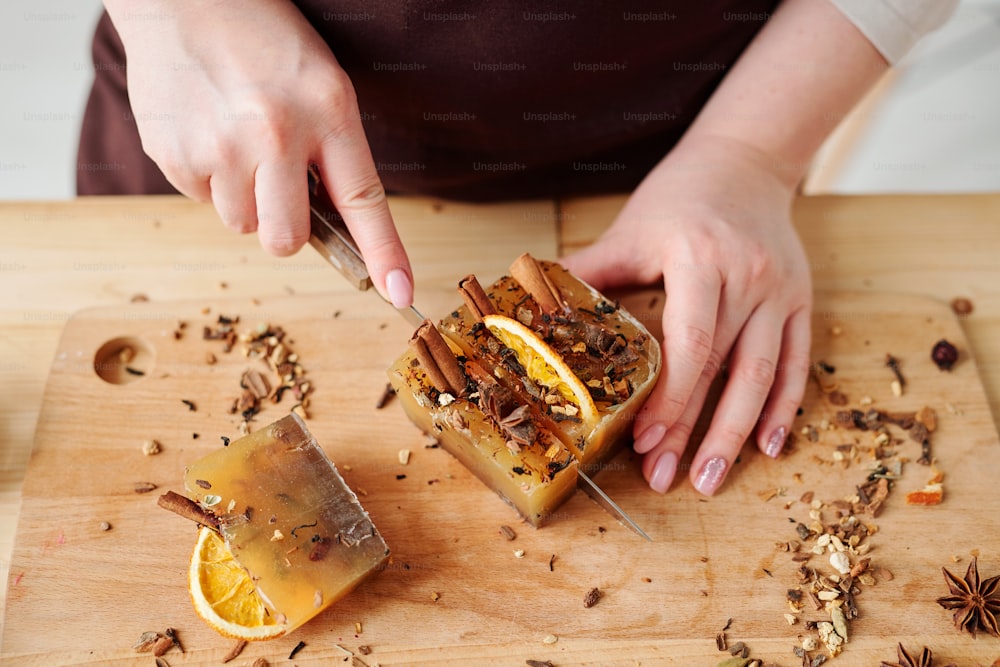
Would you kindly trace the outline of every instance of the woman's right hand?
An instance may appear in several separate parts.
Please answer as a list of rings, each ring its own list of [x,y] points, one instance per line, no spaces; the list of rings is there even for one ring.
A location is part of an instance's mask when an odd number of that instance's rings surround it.
[[[412,275],[407,256],[396,231],[363,129],[353,86],[329,48],[294,5],[286,0],[259,0],[251,4],[218,2],[180,3],[162,1],[106,0],[105,4],[126,49],[128,94],[144,149],[178,190],[195,200],[212,202],[226,226],[242,233],[257,231],[261,245],[275,256],[291,255],[305,244],[310,234],[306,172],[310,162],[318,165],[329,193],[362,251],[376,288],[398,308],[412,303]]]

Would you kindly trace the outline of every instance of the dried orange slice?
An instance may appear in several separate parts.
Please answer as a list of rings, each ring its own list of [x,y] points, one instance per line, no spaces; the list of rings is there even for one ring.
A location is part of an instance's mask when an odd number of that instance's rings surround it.
[[[196,612],[201,618],[218,632],[227,637],[252,641],[276,638],[285,633],[285,626],[270,615],[256,590],[250,575],[234,558],[222,538],[213,529],[201,527],[192,557],[189,572],[189,588]]]
[[[557,391],[564,399],[578,410],[581,421],[589,428],[595,427],[600,419],[597,409],[588,389],[558,354],[533,331],[516,320],[502,315],[488,314],[483,316],[483,323],[502,343],[515,352],[519,362],[525,369],[529,377],[548,389]]]

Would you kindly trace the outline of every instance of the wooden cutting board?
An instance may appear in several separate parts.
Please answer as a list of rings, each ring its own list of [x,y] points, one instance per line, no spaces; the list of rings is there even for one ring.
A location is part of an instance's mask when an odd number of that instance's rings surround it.
[[[221,314],[240,317],[243,331],[261,322],[283,325],[315,386],[308,424],[369,511],[394,553],[389,567],[291,637],[249,646],[231,665],[248,665],[259,656],[275,664],[338,664],[352,653],[366,664],[525,664],[526,658],[570,664],[713,665],[730,654],[717,651],[715,636],[732,618],[727,637],[750,646],[751,656],[788,666],[802,664],[791,651],[810,632],[787,624],[785,593],[796,584],[796,564],[774,544],[796,539],[795,521],[809,521],[804,491],[826,501],[850,496],[867,475],[869,434],[845,429],[821,430],[818,443],[799,436],[791,452],[773,462],[747,446],[721,491],[713,498],[699,497],[683,478],[665,497],[650,492],[642,480],[637,458],[626,449],[597,479],[653,537],[649,544],[618,524],[583,494],[574,495],[548,526],[535,531],[440,448],[431,448],[394,402],[375,409],[387,381],[383,371],[406,344],[410,328],[370,294],[339,295],[336,299],[291,296],[253,303],[244,300],[138,304],[80,312],[68,322],[52,367],[27,476],[12,563],[2,654],[6,665],[153,665],[153,657],[130,649],[143,631],[176,628],[187,652],[164,655],[171,665],[216,665],[232,645],[198,620],[187,597],[186,568],[195,537],[193,525],[156,507],[158,493],[180,489],[185,464],[221,446],[220,436],[237,437],[235,416],[228,413],[243,371],[255,363],[200,335]],[[847,650],[830,665],[870,665],[895,658],[895,643],[931,647],[942,663],[989,664],[1000,655],[1000,640],[982,634],[977,641],[956,631],[934,599],[946,593],[940,566],[963,572],[975,550],[984,576],[1000,573],[1000,497],[995,490],[1000,467],[999,440],[959,323],[945,305],[925,298],[869,294],[820,294],[815,309],[813,358],[836,367],[832,379],[855,407],[867,395],[879,409],[910,411],[928,405],[939,415],[932,449],[945,479],[945,501],[937,507],[907,506],[903,494],[923,486],[932,472],[909,462],[878,519],[870,556],[895,576],[864,589]],[[99,377],[94,366],[123,339],[145,351],[131,363],[146,374]],[[836,408],[812,381],[794,430],[834,420]],[[941,337],[954,342],[963,354],[951,373],[940,372],[929,360],[930,347]],[[626,301],[646,321],[655,324],[661,304],[648,293]],[[897,356],[907,380],[904,396],[894,397],[885,353]],[[830,464],[837,445],[857,442],[860,456],[848,466]],[[260,424],[282,417],[287,406],[266,405]],[[583,597],[593,586],[605,593],[596,607],[584,608]],[[153,438],[163,446],[158,455],[144,456],[141,444]],[[158,485],[151,493],[135,493],[137,481]],[[287,655],[300,639],[307,645],[290,663]],[[920,455],[917,444],[901,445],[912,461]],[[498,530],[506,523],[518,536],[510,542]],[[407,466],[398,461],[401,448],[412,452]],[[824,620],[821,612],[806,611],[802,619]]]

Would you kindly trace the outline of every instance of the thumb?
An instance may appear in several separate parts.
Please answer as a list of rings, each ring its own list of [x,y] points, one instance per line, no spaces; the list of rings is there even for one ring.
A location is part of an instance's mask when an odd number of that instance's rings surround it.
[[[641,270],[641,261],[629,244],[617,235],[605,235],[589,246],[560,259],[560,263],[567,269],[599,291],[603,291],[620,286],[643,284],[653,281],[655,277],[647,279]]]

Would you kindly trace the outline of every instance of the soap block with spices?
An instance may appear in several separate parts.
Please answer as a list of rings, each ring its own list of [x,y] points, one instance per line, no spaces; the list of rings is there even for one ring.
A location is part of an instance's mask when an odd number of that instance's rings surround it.
[[[219,530],[235,559],[249,572],[269,613],[287,626],[286,632],[297,628],[348,593],[387,560],[389,549],[354,493],[296,414],[291,415],[237,440],[188,466],[185,476],[185,488],[189,496],[219,518]]]

